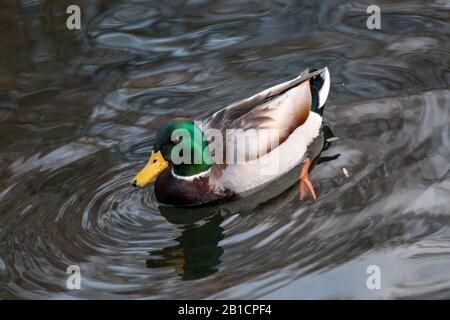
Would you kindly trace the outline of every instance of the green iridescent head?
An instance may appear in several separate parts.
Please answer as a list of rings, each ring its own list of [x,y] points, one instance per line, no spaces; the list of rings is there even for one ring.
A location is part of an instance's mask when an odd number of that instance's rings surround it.
[[[211,166],[212,161],[206,138],[201,130],[192,120],[181,118],[176,118],[162,123],[157,131],[155,139],[154,147],[147,165],[134,179],[133,185],[138,186],[143,186],[149,182],[170,164],[171,164],[176,175],[187,177],[192,176],[207,171]]]

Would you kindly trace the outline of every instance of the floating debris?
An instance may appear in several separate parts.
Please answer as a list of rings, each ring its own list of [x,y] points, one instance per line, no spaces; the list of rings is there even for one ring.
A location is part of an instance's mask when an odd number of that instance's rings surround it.
[[[348,171],[344,166],[342,169],[342,170],[345,177],[348,178],[350,177],[350,175]]]

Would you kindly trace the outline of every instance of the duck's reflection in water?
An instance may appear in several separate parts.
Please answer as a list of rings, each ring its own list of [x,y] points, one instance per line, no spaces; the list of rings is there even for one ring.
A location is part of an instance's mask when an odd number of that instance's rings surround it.
[[[182,230],[181,235],[175,239],[179,244],[151,252],[149,258],[146,262],[148,268],[173,267],[176,273],[184,280],[192,280],[202,278],[215,273],[218,269],[224,249],[218,244],[224,237],[224,228],[220,225],[224,219],[235,213],[246,214],[246,212],[262,212],[266,210],[275,211],[284,206],[298,196],[298,188],[294,185],[298,179],[299,168],[297,167],[264,188],[258,191],[233,202],[213,206],[190,208],[179,208],[163,206],[159,207],[161,214],[171,223],[179,226]],[[320,136],[315,139],[308,149],[308,154],[313,160],[312,167],[324,162],[330,161],[338,158],[339,154],[321,158],[321,153],[329,148],[334,136],[329,127],[325,126]]]
[[[173,267],[178,275],[184,280],[192,280],[205,277],[216,272],[217,268],[221,261],[220,259],[224,251],[219,243],[224,237],[221,223],[224,219],[220,209],[214,207],[193,209],[181,209],[164,207],[160,207],[161,213],[169,222],[180,225],[183,231],[179,237],[175,239],[179,244],[151,252],[150,258],[146,262],[148,268]]]

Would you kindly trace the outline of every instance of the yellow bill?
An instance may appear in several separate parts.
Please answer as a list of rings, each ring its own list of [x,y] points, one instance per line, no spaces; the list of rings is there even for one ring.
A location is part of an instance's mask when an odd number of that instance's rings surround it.
[[[136,175],[133,181],[133,187],[142,187],[150,182],[159,174],[165,169],[167,168],[169,163],[166,161],[160,151],[156,152],[152,151],[150,158],[148,162],[144,168]]]

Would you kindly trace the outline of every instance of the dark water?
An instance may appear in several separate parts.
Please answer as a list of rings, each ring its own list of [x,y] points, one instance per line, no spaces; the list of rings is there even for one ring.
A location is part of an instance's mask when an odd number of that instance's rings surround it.
[[[377,1],[382,13],[381,30],[366,29],[366,1],[350,1],[150,1],[143,3],[119,1],[3,1],[0,14],[0,298],[450,298],[450,94],[449,1]],[[131,178],[147,159],[159,122],[177,116],[198,118],[273,84],[296,76],[303,68],[328,66],[333,80],[325,115],[326,122],[338,138],[320,157],[333,160],[319,163],[310,174],[320,199],[300,202],[296,185],[272,199],[264,192],[243,202],[196,211],[159,209],[150,187],[136,191],[129,186]],[[67,5],[76,3],[82,6],[82,31],[68,31],[65,25]],[[81,290],[66,289],[67,266],[79,265],[82,277]],[[367,290],[367,266],[376,264],[381,270],[381,290]],[[351,176],[346,179],[341,168],[346,168]]]

